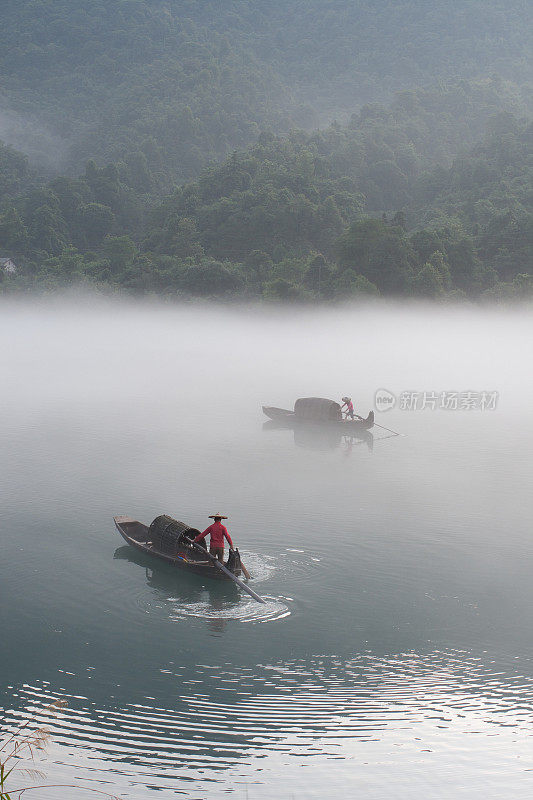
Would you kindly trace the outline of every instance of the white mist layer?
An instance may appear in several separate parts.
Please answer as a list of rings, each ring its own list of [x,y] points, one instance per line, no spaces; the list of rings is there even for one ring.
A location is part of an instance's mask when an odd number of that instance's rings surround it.
[[[2,303],[0,329],[4,345],[0,357],[7,402],[38,407],[47,402],[125,402],[173,403],[177,413],[192,413],[209,402],[209,412],[218,416],[222,407],[241,413],[264,403],[290,408],[296,396],[323,396],[338,399],[345,394],[352,395],[360,411],[372,407],[375,389],[432,391],[437,390],[496,390],[507,409],[525,406],[531,396],[532,377],[528,362],[533,341],[533,320],[529,309],[489,310],[467,307],[452,308],[378,304],[335,310],[279,310],[131,304],[120,302],[70,303],[66,307],[56,302]]]

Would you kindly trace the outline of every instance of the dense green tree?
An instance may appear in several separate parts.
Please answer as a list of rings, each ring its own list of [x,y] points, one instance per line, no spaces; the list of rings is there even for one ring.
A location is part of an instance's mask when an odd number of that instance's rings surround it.
[[[243,285],[243,281],[240,275],[234,270],[217,261],[203,260],[197,265],[191,266],[185,270],[179,281],[179,288],[184,291],[193,295],[204,297],[220,296],[236,293]]]
[[[78,209],[80,206],[89,202],[93,199],[91,190],[88,184],[82,180],[76,180],[61,176],[52,180],[49,184],[49,188],[57,199],[62,216],[69,226],[75,229],[77,222],[76,218]]]
[[[482,295],[482,299],[490,302],[505,303],[517,301],[531,301],[533,298],[533,275],[527,273],[523,273],[516,276],[512,281],[495,283],[493,287],[484,291]]]
[[[66,227],[62,219],[56,210],[47,203],[33,210],[28,228],[29,240],[32,247],[36,250],[52,255],[57,255],[64,249],[68,242]]]
[[[317,254],[310,262],[303,276],[302,283],[305,287],[316,293],[318,297],[323,297],[329,294],[332,275],[332,270],[323,255]]]
[[[360,296],[375,296],[379,295],[379,291],[376,285],[372,283],[365,277],[359,274],[353,269],[348,268],[341,271],[333,280],[333,293],[336,298],[342,300],[348,300]]]
[[[421,269],[417,271],[409,278],[409,290],[411,295],[427,298],[438,298],[444,295],[444,289],[442,277],[436,267],[431,262],[426,262]]]
[[[285,136],[254,128],[255,145],[234,151],[221,163],[207,163],[207,153],[216,151],[216,160],[231,146],[224,122],[215,109],[209,118],[217,134],[208,133],[194,103],[184,100],[179,109],[165,108],[164,144],[146,120],[138,128],[130,110],[117,104],[108,120],[124,132],[116,143],[117,162],[104,165],[90,159],[80,177],[58,176],[46,179],[28,170],[26,158],[10,148],[0,147],[0,247],[22,264],[19,286],[33,282],[51,288],[76,279],[141,293],[185,294],[199,297],[255,296],[285,300],[319,300],[330,302],[367,293],[412,294],[426,297],[517,297],[528,292],[527,275],[533,259],[531,124],[509,112],[521,108],[519,93],[497,78],[401,92],[389,105],[377,102],[363,106],[346,124],[336,123],[310,134],[296,130]],[[212,87],[224,70],[205,43],[198,45],[197,30],[190,28],[185,49],[190,53],[189,77],[195,89]],[[201,175],[161,196],[161,186],[170,185],[175,168],[186,157],[190,177],[202,166]],[[196,70],[198,50],[205,46],[211,66]],[[41,0],[39,14],[48,0]]]
[[[397,194],[416,159],[409,147],[420,133],[442,142],[438,128],[412,126],[412,137],[404,138],[401,160],[390,159],[389,142],[378,134],[384,111],[374,102],[388,100],[394,91],[402,91],[398,104],[406,117],[417,118],[421,100],[413,90],[422,84],[499,74],[506,80],[522,84],[530,79],[531,5],[521,0],[474,0],[464,5],[451,0],[428,4],[427,0],[310,0],[294,2],[247,0],[193,3],[188,0],[113,2],[106,0],[3,0],[0,48],[3,105],[18,113],[20,146],[53,160],[57,154],[76,169],[90,157],[128,164],[131,186],[141,193],[170,182],[194,177],[209,163],[256,140],[262,128],[283,132],[294,127],[316,128],[320,120],[346,117],[363,105],[366,125],[376,125],[376,160],[384,165],[373,187],[379,204],[387,174],[395,182]],[[473,133],[467,117],[477,98],[465,82],[461,109],[442,103],[441,116],[460,113],[465,143]],[[95,197],[96,201],[114,208],[109,198]],[[497,132],[505,129],[505,117],[494,127]],[[32,124],[24,124],[30,108]]]
[[[115,273],[119,273],[123,271],[127,265],[133,262],[138,252],[136,245],[128,236],[106,236],[103,243],[103,251],[110,264],[111,267]]]
[[[94,202],[80,205],[77,210],[78,221],[78,225],[89,247],[94,247],[99,245],[105,237],[109,234],[113,227],[115,219],[114,215],[109,206],[99,203]]]
[[[354,222],[338,242],[338,253],[341,266],[351,269],[367,278],[370,282],[375,284],[382,293],[401,293],[406,290],[415,260],[414,251],[403,230],[397,226],[391,227],[376,219],[366,219]]]
[[[85,270],[85,262],[82,254],[77,251],[74,247],[67,247],[57,256],[45,260],[43,264],[42,271],[50,278],[55,278],[59,286],[82,280],[84,276]]]
[[[8,206],[4,212],[0,214],[0,252],[6,252],[14,253],[23,252],[28,243],[28,232],[26,227],[18,210],[12,206]]]
[[[267,300],[288,302],[298,300],[301,295],[299,288],[291,281],[281,278],[275,278],[274,280],[265,282],[263,290],[263,295]]]
[[[246,265],[254,271],[258,283],[264,281],[271,272],[273,268],[273,261],[267,254],[259,250],[254,250],[246,257]]]
[[[180,217],[177,215],[171,215],[167,221],[164,248],[165,252],[175,255],[181,258],[194,257],[202,257],[204,250],[199,240],[199,233],[195,219],[187,217]]]

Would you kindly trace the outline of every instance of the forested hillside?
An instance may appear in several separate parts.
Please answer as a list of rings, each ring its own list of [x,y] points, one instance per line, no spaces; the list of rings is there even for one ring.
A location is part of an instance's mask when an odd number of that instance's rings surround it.
[[[293,127],[311,129],[336,117],[349,116],[364,103],[391,100],[393,92],[443,80],[497,76],[514,81],[527,95],[530,91],[533,12],[528,0],[470,0],[466,3],[426,0],[269,0],[86,0],[3,0],[0,34],[0,139],[4,127],[14,145],[49,157],[76,171],[91,157],[99,163],[121,159],[146,160],[156,184],[168,186],[170,180],[194,177],[211,159],[220,160],[227,152],[254,141],[263,128],[279,133]]]
[[[0,151],[6,197],[0,217],[0,240],[4,249],[23,258],[26,276],[14,280],[48,286],[82,280],[140,291],[203,296],[261,296],[280,299],[343,299],[362,292],[410,296],[511,295],[525,291],[529,281],[516,277],[531,271],[533,202],[532,125],[508,112],[491,113],[510,102],[505,92],[498,104],[492,85],[464,85],[460,87],[406,94],[389,106],[364,107],[346,126],[335,125],[315,134],[296,132],[284,137],[263,133],[256,144],[205,170],[198,180],[179,187],[163,202],[153,206],[134,188],[139,182],[134,168],[125,162],[99,167],[90,161],[80,178],[57,177],[42,185],[30,176],[25,159],[8,147]],[[453,160],[460,139],[476,138],[476,121],[486,118],[484,140]]]
[[[532,7],[526,2],[376,2],[337,0],[263,4],[255,0],[147,2],[143,0],[6,0],[1,32],[0,126],[25,145],[23,151],[0,142],[0,255],[14,258],[20,268],[15,276],[0,274],[2,292],[59,287],[80,282],[107,289],[191,297],[236,297],[333,302],[365,293],[402,296],[492,298],[521,297],[531,292],[533,195],[531,84]]]

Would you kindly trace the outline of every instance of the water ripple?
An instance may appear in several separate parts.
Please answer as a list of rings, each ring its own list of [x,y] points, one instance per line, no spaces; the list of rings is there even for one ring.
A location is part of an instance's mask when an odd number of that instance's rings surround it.
[[[391,741],[411,751],[412,756],[431,750],[437,740],[442,754],[464,746],[464,736],[503,737],[509,729],[514,742],[518,735],[531,739],[533,678],[493,667],[463,652],[421,654],[409,653],[387,658],[364,654],[345,662],[330,656],[237,668],[227,665],[197,665],[192,673],[184,666],[172,664],[160,669],[161,679],[169,681],[161,696],[168,697],[170,685],[179,688],[174,708],[160,706],[155,697],[122,706],[100,706],[68,691],[69,684],[76,685],[77,676],[63,672],[61,692],[46,684],[39,686],[24,685],[16,691],[17,707],[5,712],[6,728],[28,721],[51,728],[54,745],[51,757],[64,770],[89,777],[93,772],[116,788],[136,784],[170,787],[173,781],[225,781],[224,775],[266,757],[305,763],[310,759],[351,758],[353,740],[381,753],[383,746],[391,759]],[[67,699],[69,707],[53,715],[47,705],[58,698]],[[252,613],[245,602],[242,608],[243,620]],[[201,615],[209,611],[191,608],[190,613]]]
[[[221,625],[230,620],[242,622],[264,623],[280,620],[290,615],[289,607],[282,601],[289,598],[271,598],[264,595],[265,604],[260,604],[247,595],[243,594],[239,602],[222,601],[215,605],[211,600],[196,602],[185,602],[179,598],[168,598],[168,603],[171,607],[171,619],[179,620],[189,617],[195,617],[205,619],[214,623],[221,623]]]

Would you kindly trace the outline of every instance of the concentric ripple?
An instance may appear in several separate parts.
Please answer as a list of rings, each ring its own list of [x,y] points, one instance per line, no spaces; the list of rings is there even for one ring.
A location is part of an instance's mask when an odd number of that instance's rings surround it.
[[[289,616],[291,612],[287,604],[282,601],[289,598],[271,598],[263,596],[265,603],[261,604],[243,593],[238,603],[223,601],[215,605],[211,601],[186,603],[178,598],[169,598],[167,602],[171,605],[171,618],[178,620],[188,617],[196,617],[205,619],[213,623],[220,623],[222,627],[226,622],[231,621],[262,623],[272,622]]]
[[[22,686],[17,692],[17,707],[5,713],[4,723],[8,730],[26,722],[50,728],[53,742],[48,756],[40,765],[54,781],[73,780],[127,798],[145,798],[147,787],[172,790],[192,798],[221,797],[237,791],[238,798],[266,798],[281,773],[297,788],[303,766],[312,764],[318,790],[327,784],[341,791],[357,785],[365,773],[364,764],[373,762],[375,787],[364,796],[382,797],[379,765],[387,763],[393,772],[400,761],[405,779],[417,775],[418,764],[445,772],[449,781],[453,765],[462,759],[466,735],[469,742],[467,762],[461,768],[475,772],[479,787],[496,797],[493,772],[487,766],[487,756],[498,760],[499,776],[509,790],[507,796],[521,797],[521,776],[532,766],[529,752],[533,721],[533,680],[517,671],[511,674],[462,652],[419,654],[413,653],[386,659],[364,654],[346,662],[328,656],[234,669],[231,665],[197,666],[193,672],[177,664],[161,670],[162,678],[179,690],[174,707],[162,706],[153,696],[122,706],[100,705],[68,692],[69,683],[75,686],[80,676],[62,674],[63,692],[49,686]],[[48,704],[58,698],[68,700],[68,707],[53,715]],[[394,795],[409,798],[407,784]],[[84,795],[75,793],[68,797],[77,800]]]
[[[186,618],[198,618],[206,620],[214,632],[223,629],[226,623],[231,621],[259,623],[273,622],[291,615],[290,605],[292,599],[283,595],[275,596],[264,591],[265,584],[272,575],[280,572],[280,559],[242,551],[243,560],[252,576],[250,586],[265,600],[264,604],[258,603],[245,592],[229,581],[219,581],[195,575],[185,575],[181,572],[144,565],[146,582],[153,591],[147,593],[145,583],[137,583],[136,589],[129,589],[134,602],[147,614],[156,614],[172,621],[182,620]]]
[[[187,601],[180,597],[168,597],[167,602],[171,607],[171,618],[178,620],[188,617],[196,617],[204,619],[211,623],[212,630],[216,631],[218,627],[223,628],[226,622],[231,621],[260,623],[273,622],[289,616],[291,612],[288,604],[291,598],[283,597],[275,597],[264,594],[258,584],[265,581],[279,568],[275,558],[262,556],[244,550],[241,555],[245,564],[253,577],[250,586],[265,599],[265,604],[260,604],[240,589],[237,600],[206,591],[201,599],[194,601]]]

